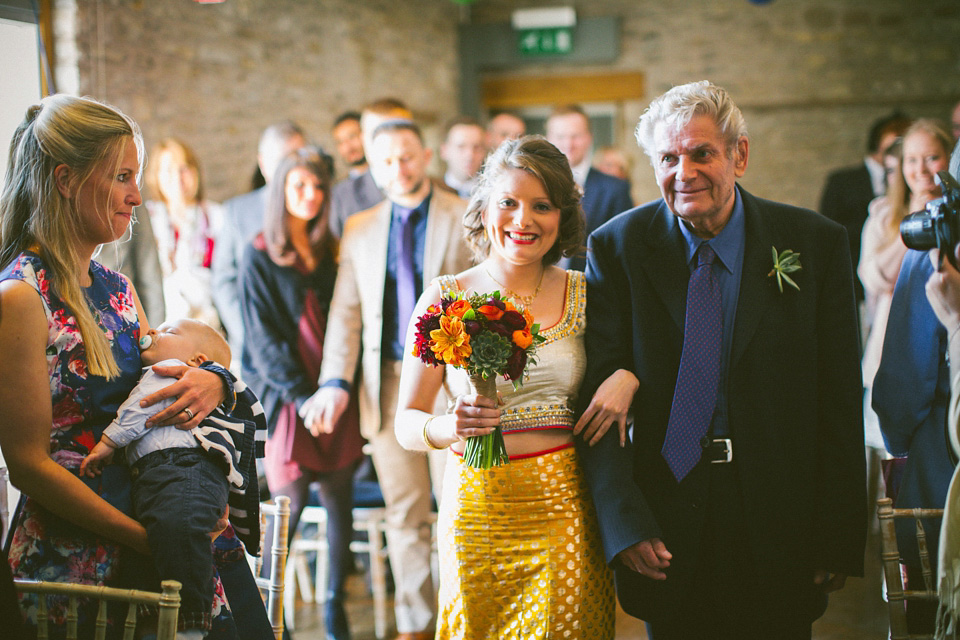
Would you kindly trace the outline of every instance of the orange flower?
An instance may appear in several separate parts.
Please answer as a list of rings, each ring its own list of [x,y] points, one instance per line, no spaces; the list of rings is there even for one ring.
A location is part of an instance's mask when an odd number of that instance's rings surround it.
[[[505,307],[505,312],[512,311],[516,311],[518,310],[515,306],[512,299],[508,298],[503,300]]]
[[[524,309],[523,312],[523,316],[526,322],[526,328],[529,329],[534,325],[534,319],[532,315],[528,310]]]
[[[445,363],[457,366],[465,366],[465,359],[470,356],[472,352],[469,335],[465,332],[462,320],[458,317],[440,316],[440,329],[432,330],[430,334],[432,341],[430,347],[437,357]]]
[[[453,302],[447,308],[446,315],[452,317],[457,317],[462,319],[463,316],[471,307],[468,301],[460,299]]]
[[[512,338],[515,345],[522,349],[525,349],[531,345],[533,341],[532,333],[527,329],[513,331]]]
[[[495,306],[491,305],[481,305],[477,311],[483,314],[488,320],[493,321],[499,320],[503,316],[504,311]]]

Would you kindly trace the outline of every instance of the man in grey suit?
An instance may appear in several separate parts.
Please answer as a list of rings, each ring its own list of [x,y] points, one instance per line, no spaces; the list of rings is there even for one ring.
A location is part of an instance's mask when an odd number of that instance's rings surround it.
[[[388,552],[395,580],[395,612],[400,639],[432,639],[436,604],[430,568],[431,483],[427,457],[403,449],[396,440],[394,428],[400,370],[407,330],[414,305],[425,285],[440,274],[457,273],[470,265],[470,253],[463,239],[461,219],[467,203],[446,190],[434,188],[425,171],[432,155],[424,145],[419,129],[411,120],[385,122],[376,129],[367,150],[371,166],[389,199],[348,219],[340,247],[340,265],[327,322],[319,391],[300,409],[305,424],[316,434],[330,431],[346,407],[352,390],[359,394],[361,431],[372,447],[372,456],[386,504]]]
[[[306,139],[301,128],[293,122],[285,121],[268,126],[261,135],[258,147],[258,164],[267,185],[253,191],[233,198],[225,202],[223,224],[215,239],[215,249],[213,254],[211,283],[213,299],[222,323],[227,332],[232,352],[236,354],[242,353],[243,327],[239,299],[239,264],[247,245],[261,229],[268,189],[274,173],[281,160],[290,152],[305,146]]]
[[[383,200],[383,194],[373,181],[363,144],[361,121],[361,113],[354,111],[348,111],[337,117],[333,125],[332,133],[338,153],[348,168],[348,176],[334,185],[331,195],[330,229],[338,237],[342,236],[344,222],[349,215],[366,209]]]
[[[334,187],[331,197],[330,228],[337,237],[342,236],[345,222],[348,217],[358,212],[366,210],[383,201],[385,196],[368,168],[351,175]],[[370,137],[379,124],[391,119],[403,119],[412,120],[413,116],[411,111],[402,101],[392,98],[382,98],[365,106],[360,114],[359,123],[366,164],[371,143]]]

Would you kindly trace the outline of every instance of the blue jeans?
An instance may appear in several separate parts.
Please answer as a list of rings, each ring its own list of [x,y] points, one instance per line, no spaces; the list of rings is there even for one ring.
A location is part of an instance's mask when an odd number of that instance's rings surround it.
[[[214,530],[225,509],[229,488],[223,466],[199,447],[161,450],[147,454],[134,464],[132,495],[135,516],[145,528],[154,563],[161,580],[174,579],[182,584],[181,593],[180,623],[183,629],[210,629],[214,581],[214,566],[209,533]]]

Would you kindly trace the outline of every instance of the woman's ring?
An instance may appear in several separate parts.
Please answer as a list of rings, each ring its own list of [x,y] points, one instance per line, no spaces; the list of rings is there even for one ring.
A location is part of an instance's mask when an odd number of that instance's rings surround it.
[[[187,407],[186,406],[183,410],[188,416],[188,420],[192,420],[194,417],[194,413]]]

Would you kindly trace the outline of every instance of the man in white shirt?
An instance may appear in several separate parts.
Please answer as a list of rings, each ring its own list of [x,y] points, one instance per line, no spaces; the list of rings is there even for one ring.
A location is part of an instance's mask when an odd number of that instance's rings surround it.
[[[526,125],[524,121],[513,113],[504,111],[496,114],[491,118],[487,124],[486,135],[486,144],[488,152],[491,152],[498,148],[503,141],[510,139],[516,139],[522,137],[526,132]]]
[[[445,184],[458,193],[461,198],[469,199],[472,191],[477,182],[479,173],[486,155],[485,131],[475,119],[460,115],[447,123],[445,139],[440,148],[440,157],[446,164],[447,168],[444,178]]]
[[[847,231],[854,274],[859,263],[862,229],[868,214],[868,205],[872,199],[884,194],[886,187],[883,156],[888,147],[905,131],[911,122],[904,114],[896,112],[874,122],[868,135],[867,153],[862,162],[856,165],[839,169],[829,174],[820,202],[820,213],[844,226]],[[863,300],[862,285],[855,276],[854,283],[858,302]]]

